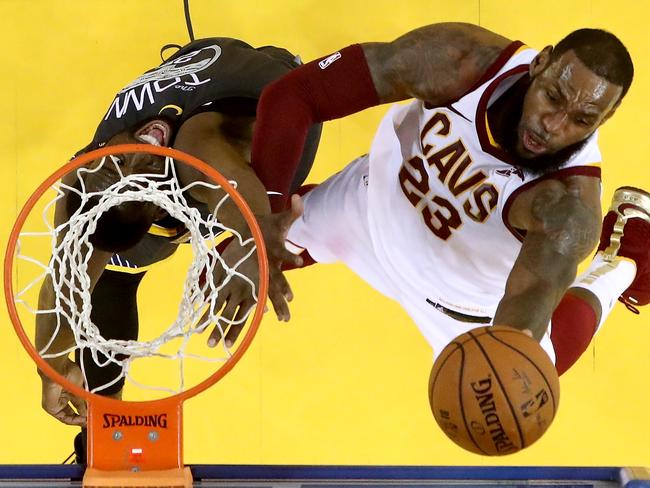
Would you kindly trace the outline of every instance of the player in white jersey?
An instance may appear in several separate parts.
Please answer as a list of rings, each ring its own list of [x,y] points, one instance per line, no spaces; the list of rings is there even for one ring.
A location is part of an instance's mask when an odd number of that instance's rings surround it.
[[[610,308],[605,296],[584,288],[564,294],[575,278],[578,263],[589,255],[598,240],[600,225],[600,155],[597,144],[597,128],[615,112],[632,81],[634,67],[626,49],[615,36],[602,30],[582,29],[569,35],[557,45],[538,52],[474,25],[438,24],[415,30],[392,42],[354,45],[304,66],[266,88],[258,107],[252,166],[264,169],[255,171],[267,188],[283,195],[274,202],[277,210],[287,203],[286,181],[291,181],[291,167],[310,123],[341,117],[372,105],[415,98],[409,105],[391,108],[380,124],[369,153],[306,195],[304,213],[289,230],[289,246],[318,262],[343,261],[378,290],[402,304],[437,352],[457,334],[483,323],[496,323],[530,331],[542,344],[562,372],[575,361]],[[616,258],[614,285],[605,286],[617,298],[635,278],[635,263]],[[649,206],[636,205],[647,218]]]
[[[522,233],[508,225],[509,209],[514,196],[539,178],[535,175],[512,167],[510,157],[489,139],[485,110],[499,95],[523,76],[537,52],[513,42],[490,68],[494,75],[448,107],[428,107],[420,100],[390,109],[379,126],[368,157],[361,158],[348,168],[305,196],[306,212],[289,231],[288,240],[308,250],[317,262],[343,261],[371,284],[403,305],[436,351],[440,350],[458,334],[491,320],[504,293],[506,280],[521,247]],[[600,175],[600,157],[594,132],[587,142],[560,170],[562,175]],[[318,252],[323,243],[321,233],[313,230],[337,228],[337,232],[326,231],[327,250]],[[541,340],[549,354],[554,356],[548,334]],[[357,202],[342,209],[340,202],[350,200]],[[352,225],[364,230],[350,233]],[[361,244],[369,249],[360,252]]]

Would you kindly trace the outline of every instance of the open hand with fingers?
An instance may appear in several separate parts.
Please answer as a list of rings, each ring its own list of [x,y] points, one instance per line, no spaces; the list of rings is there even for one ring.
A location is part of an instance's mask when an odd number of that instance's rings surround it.
[[[223,310],[218,315],[222,320],[215,326],[208,340],[208,345],[214,348],[223,337],[228,348],[234,343],[244,326],[247,315],[256,304],[256,298],[249,282],[258,283],[259,277],[259,265],[255,251],[247,259],[243,258],[250,253],[250,246],[242,246],[236,238],[226,248],[222,254],[226,268],[222,265],[215,266],[214,275],[215,284],[223,283],[214,311]],[[301,267],[302,258],[291,253],[285,248],[285,240],[292,223],[303,214],[303,204],[299,195],[293,195],[289,209],[281,213],[258,217],[258,223],[264,237],[267,254],[269,271],[269,290],[268,297],[280,321],[289,321],[290,315],[288,303],[292,300],[293,296],[290,286],[281,269],[284,264],[294,267]],[[227,267],[236,272],[228,272]]]
[[[248,315],[257,303],[256,291],[259,280],[259,261],[251,240],[247,245],[242,245],[238,238],[233,238],[221,254],[221,261],[216,263],[213,272],[213,277],[214,284],[219,290],[214,307],[213,324],[213,329],[208,339],[208,347],[214,347],[223,339],[227,348],[232,346],[245,325]],[[207,317],[208,311],[201,321],[202,323]]]
[[[301,197],[297,195],[292,195],[290,208],[283,212],[264,216],[257,220],[264,237],[268,259],[270,280],[269,285],[269,298],[280,321],[289,321],[290,315],[288,304],[293,298],[291,288],[282,271],[283,265],[293,268],[300,268],[303,263],[303,258],[290,252],[286,249],[286,240],[291,225],[302,215],[304,207]]]
[[[42,406],[45,411],[63,423],[69,425],[86,426],[87,409],[85,400],[75,396],[63,389],[63,387],[41,372],[40,373],[42,384]],[[83,376],[81,371],[78,365],[69,359],[66,359],[62,369],[58,372],[72,383],[82,388],[84,387]]]

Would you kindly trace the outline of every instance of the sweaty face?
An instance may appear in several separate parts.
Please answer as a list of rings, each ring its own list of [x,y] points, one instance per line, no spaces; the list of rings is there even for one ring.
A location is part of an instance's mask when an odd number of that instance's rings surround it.
[[[553,159],[552,155],[561,154],[569,156],[582,146],[583,142],[612,114],[623,90],[620,86],[610,83],[587,68],[572,51],[567,51],[557,59],[544,62],[543,57],[538,65],[533,64],[531,73],[532,81],[525,95],[521,116],[517,129],[517,140],[515,149],[518,156],[528,161],[526,165],[532,168],[535,160]]]

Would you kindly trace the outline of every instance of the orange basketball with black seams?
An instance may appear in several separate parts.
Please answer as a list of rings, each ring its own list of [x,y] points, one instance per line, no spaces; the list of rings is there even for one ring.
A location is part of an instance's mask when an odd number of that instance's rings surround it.
[[[537,341],[516,329],[500,326],[488,326],[474,329],[459,336],[444,348],[432,368],[429,383],[429,400],[434,417],[446,435],[461,447],[474,453],[491,456],[512,454],[531,445],[544,434],[552,422],[557,410],[559,401],[559,379],[553,363]]]

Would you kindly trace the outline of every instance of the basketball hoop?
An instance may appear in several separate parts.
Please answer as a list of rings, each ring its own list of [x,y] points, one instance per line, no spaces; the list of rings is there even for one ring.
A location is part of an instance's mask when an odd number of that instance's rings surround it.
[[[64,389],[88,402],[88,468],[84,477],[84,486],[142,486],[192,487],[192,478],[188,468],[184,467],[182,454],[182,402],[212,386],[230,371],[246,351],[257,333],[267,295],[268,270],[263,238],[251,210],[233,185],[213,168],[194,157],[170,148],[139,144],[110,146],[78,156],[51,175],[35,191],[23,207],[11,232],[5,257],[4,291],[8,309],[16,333],[27,352],[44,374],[64,387]],[[83,167],[92,161],[104,160],[116,154],[148,153],[165,158],[168,170],[175,176],[175,162],[189,165],[209,178],[210,183],[197,183],[226,193],[224,197],[232,200],[245,220],[252,236],[244,243],[252,248],[250,255],[255,255],[259,266],[259,283],[251,283],[257,304],[245,320],[249,320],[242,337],[233,351],[229,350],[218,368],[206,378],[186,389],[182,381],[179,391],[164,398],[148,401],[122,401],[98,395],[74,384],[58,373],[45,360],[43,351],[37,350],[26,332],[17,305],[25,300],[22,298],[25,291],[36,289],[38,279],[16,292],[14,289],[17,273],[14,272],[18,259],[37,264],[45,269],[40,279],[53,275],[54,254],[49,264],[24,256],[19,240],[24,236],[41,235],[52,242],[52,249],[55,249],[57,232],[61,229],[46,224],[47,232],[25,232],[23,228],[30,214],[47,191],[56,186],[56,200],[63,197],[64,192],[58,182],[71,171],[88,171]],[[214,214],[204,221],[195,210],[188,207],[182,194],[188,187],[183,187],[173,178],[169,197],[162,190],[148,187],[149,180],[140,178],[145,186],[130,193],[124,190],[128,186],[130,192],[136,183],[129,179],[119,191],[113,192],[117,199],[106,204],[115,205],[133,198],[152,201],[186,224],[187,227],[212,225],[216,230],[210,235],[220,234],[219,228],[242,238],[236,231],[226,228],[219,221],[216,208]],[[178,311],[180,319],[198,321],[197,316],[205,317],[206,309],[210,312],[206,323],[180,326],[176,322],[171,327],[177,330],[184,328],[182,334],[173,336],[185,345],[196,334],[199,335],[207,326],[219,322],[218,310],[214,310],[214,302],[222,285],[213,285],[202,302],[194,282],[198,271],[193,268],[188,271],[183,298],[191,298],[184,310]],[[204,234],[192,232],[193,245],[199,246],[204,265],[220,258],[215,243],[205,243]],[[89,344],[89,334],[83,331],[74,336]],[[110,346],[92,343],[92,347],[108,347],[108,357],[120,357],[110,350]],[[33,310],[25,306],[32,314],[60,312]],[[88,324],[70,324],[77,334],[77,329]],[[166,192],[170,186],[169,179],[162,182]],[[178,359],[183,369],[184,348]],[[46,205],[43,220],[52,203]],[[231,269],[230,275],[239,273],[236,268]],[[138,351],[142,350],[142,343],[137,343]],[[78,319],[81,323],[90,319]]]

